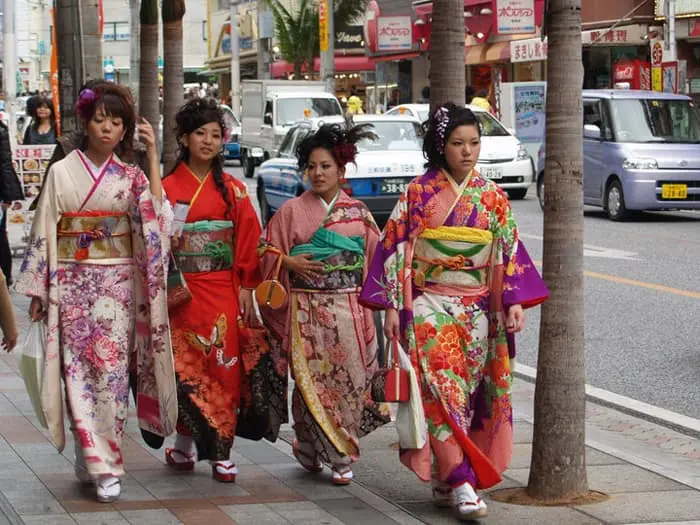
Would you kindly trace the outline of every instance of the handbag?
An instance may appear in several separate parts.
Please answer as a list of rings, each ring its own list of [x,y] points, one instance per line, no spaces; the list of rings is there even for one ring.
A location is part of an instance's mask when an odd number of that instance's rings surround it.
[[[167,284],[167,301],[168,309],[171,310],[175,309],[182,305],[192,301],[192,296],[183,274],[177,265],[174,255],[171,254],[171,261],[168,269]]]
[[[287,301],[287,292],[285,288],[279,280],[279,275],[283,258],[283,254],[276,250],[267,250],[277,253],[278,257],[275,269],[273,273],[272,279],[263,281],[256,287],[255,292],[256,300],[259,306],[265,306],[274,309],[278,309],[285,305]]]
[[[371,380],[371,389],[372,399],[376,402],[407,402],[410,397],[410,389],[409,372],[400,366],[399,351],[399,344],[397,338],[393,338],[389,344],[391,345],[391,365],[387,368],[380,369],[374,375]]]
[[[396,414],[395,422],[399,440],[400,449],[420,449],[424,447],[427,442],[427,427],[419,382],[415,369],[411,363],[409,356],[399,348],[399,357],[401,368],[408,371],[410,386],[409,402],[399,404]]]
[[[40,424],[43,428],[49,428],[43,411],[41,397],[45,360],[46,334],[46,326],[43,321],[36,321],[31,323],[29,330],[20,353],[18,355],[18,367],[24,381],[32,406]]]

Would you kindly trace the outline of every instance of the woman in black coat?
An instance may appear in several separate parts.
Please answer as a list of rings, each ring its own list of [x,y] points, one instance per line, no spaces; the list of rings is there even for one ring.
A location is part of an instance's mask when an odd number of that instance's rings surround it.
[[[12,283],[11,273],[12,267],[12,260],[7,231],[7,209],[12,201],[24,199],[22,187],[13,167],[12,162],[12,154],[9,131],[6,125],[0,121],[0,206],[2,209],[2,218],[0,221],[0,266],[7,282],[8,286]]]

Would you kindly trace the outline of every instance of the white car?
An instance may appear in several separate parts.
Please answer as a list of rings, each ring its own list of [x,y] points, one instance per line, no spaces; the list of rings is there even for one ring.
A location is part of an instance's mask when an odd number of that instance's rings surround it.
[[[417,119],[396,115],[358,115],[353,119],[356,124],[371,123],[378,138],[374,141],[359,142],[356,166],[350,163],[346,168],[344,191],[366,204],[379,224],[383,224],[392,212],[398,198],[411,180],[425,171],[420,123]],[[344,123],[343,117],[332,116],[305,120],[295,123],[288,131],[276,156],[261,164],[257,171],[257,190],[262,219],[265,223],[287,200],[299,195],[308,188],[309,184],[297,168],[296,149],[300,142],[324,123]]]
[[[482,128],[482,141],[481,154],[477,164],[477,168],[481,174],[497,183],[500,187],[508,192],[510,198],[514,200],[525,198],[528,189],[535,180],[535,173],[534,164],[525,146],[497,119],[484,109],[473,105],[466,106],[474,112]],[[419,119],[421,122],[427,120],[429,113],[429,104],[404,104],[391,109],[386,115],[404,115]]]

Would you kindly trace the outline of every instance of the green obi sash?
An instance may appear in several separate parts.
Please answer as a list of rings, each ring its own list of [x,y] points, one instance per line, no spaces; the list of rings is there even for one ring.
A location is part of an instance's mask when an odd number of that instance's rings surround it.
[[[185,224],[183,230],[180,249],[174,253],[182,272],[191,273],[227,270],[233,268],[234,250],[233,239],[234,233],[233,222],[229,221],[216,220],[212,221],[200,221]]]

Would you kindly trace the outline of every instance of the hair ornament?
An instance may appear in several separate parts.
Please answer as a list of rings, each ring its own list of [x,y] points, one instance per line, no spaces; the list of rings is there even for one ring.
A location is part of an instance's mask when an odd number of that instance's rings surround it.
[[[435,112],[434,117],[436,124],[436,132],[438,139],[438,149],[441,155],[444,153],[446,137],[445,136],[447,128],[449,124],[450,119],[449,115],[449,111],[446,107],[442,106]]]
[[[95,103],[97,99],[97,95],[95,91],[89,88],[86,88],[81,91],[75,106],[75,110],[82,120],[88,120],[92,112]]]
[[[339,163],[340,165],[344,166],[355,161],[355,159],[357,152],[357,148],[355,144],[348,142],[335,145],[332,150],[333,155]]]

